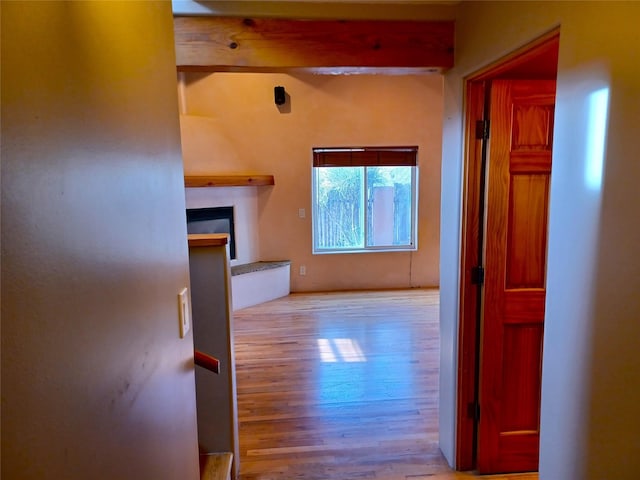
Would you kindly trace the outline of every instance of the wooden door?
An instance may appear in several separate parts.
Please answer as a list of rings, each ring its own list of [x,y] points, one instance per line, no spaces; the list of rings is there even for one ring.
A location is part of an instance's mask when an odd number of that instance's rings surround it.
[[[499,80],[492,83],[491,92],[485,257],[485,279],[480,361],[478,448],[477,466],[481,473],[533,471],[538,467],[541,375],[545,294],[548,209],[555,88],[555,81],[517,81]]]

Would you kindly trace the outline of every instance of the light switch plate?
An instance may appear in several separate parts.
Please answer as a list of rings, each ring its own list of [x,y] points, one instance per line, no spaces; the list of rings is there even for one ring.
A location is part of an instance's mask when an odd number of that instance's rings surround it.
[[[179,292],[178,297],[179,322],[180,330],[180,338],[184,338],[190,329],[190,313],[189,304],[188,289],[185,287]]]

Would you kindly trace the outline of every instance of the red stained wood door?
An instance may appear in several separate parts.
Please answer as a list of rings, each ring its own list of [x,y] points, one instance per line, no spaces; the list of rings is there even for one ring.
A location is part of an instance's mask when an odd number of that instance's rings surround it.
[[[480,362],[478,445],[477,468],[482,473],[534,471],[538,466],[541,375],[545,296],[548,209],[555,89],[555,81],[519,81],[498,80],[491,83],[491,118],[489,143],[485,259],[485,277]]]

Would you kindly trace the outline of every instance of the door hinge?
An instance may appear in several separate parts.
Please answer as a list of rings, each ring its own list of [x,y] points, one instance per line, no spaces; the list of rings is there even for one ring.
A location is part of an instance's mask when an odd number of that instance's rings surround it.
[[[476,123],[476,139],[481,140],[485,140],[489,139],[490,125],[489,120],[477,120]]]
[[[471,283],[473,284],[480,285],[484,284],[485,272],[485,271],[483,266],[474,266],[471,270]]]
[[[477,422],[480,418],[480,407],[479,403],[476,402],[472,402],[468,404],[468,414],[470,418]]]

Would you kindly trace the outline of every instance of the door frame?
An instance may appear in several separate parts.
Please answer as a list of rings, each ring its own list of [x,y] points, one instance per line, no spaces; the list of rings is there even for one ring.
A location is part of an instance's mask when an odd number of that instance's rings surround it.
[[[480,265],[484,225],[486,213],[480,199],[486,202],[484,191],[485,187],[483,157],[486,152],[485,140],[476,138],[476,121],[486,119],[487,95],[490,91],[491,80],[501,78],[531,78],[541,66],[540,59],[551,58],[557,59],[560,30],[556,28],[488,66],[464,78],[464,151],[461,246],[460,259],[460,277],[456,422],[456,470],[473,470],[476,466],[478,377],[479,365],[482,286],[473,282],[473,267]]]

